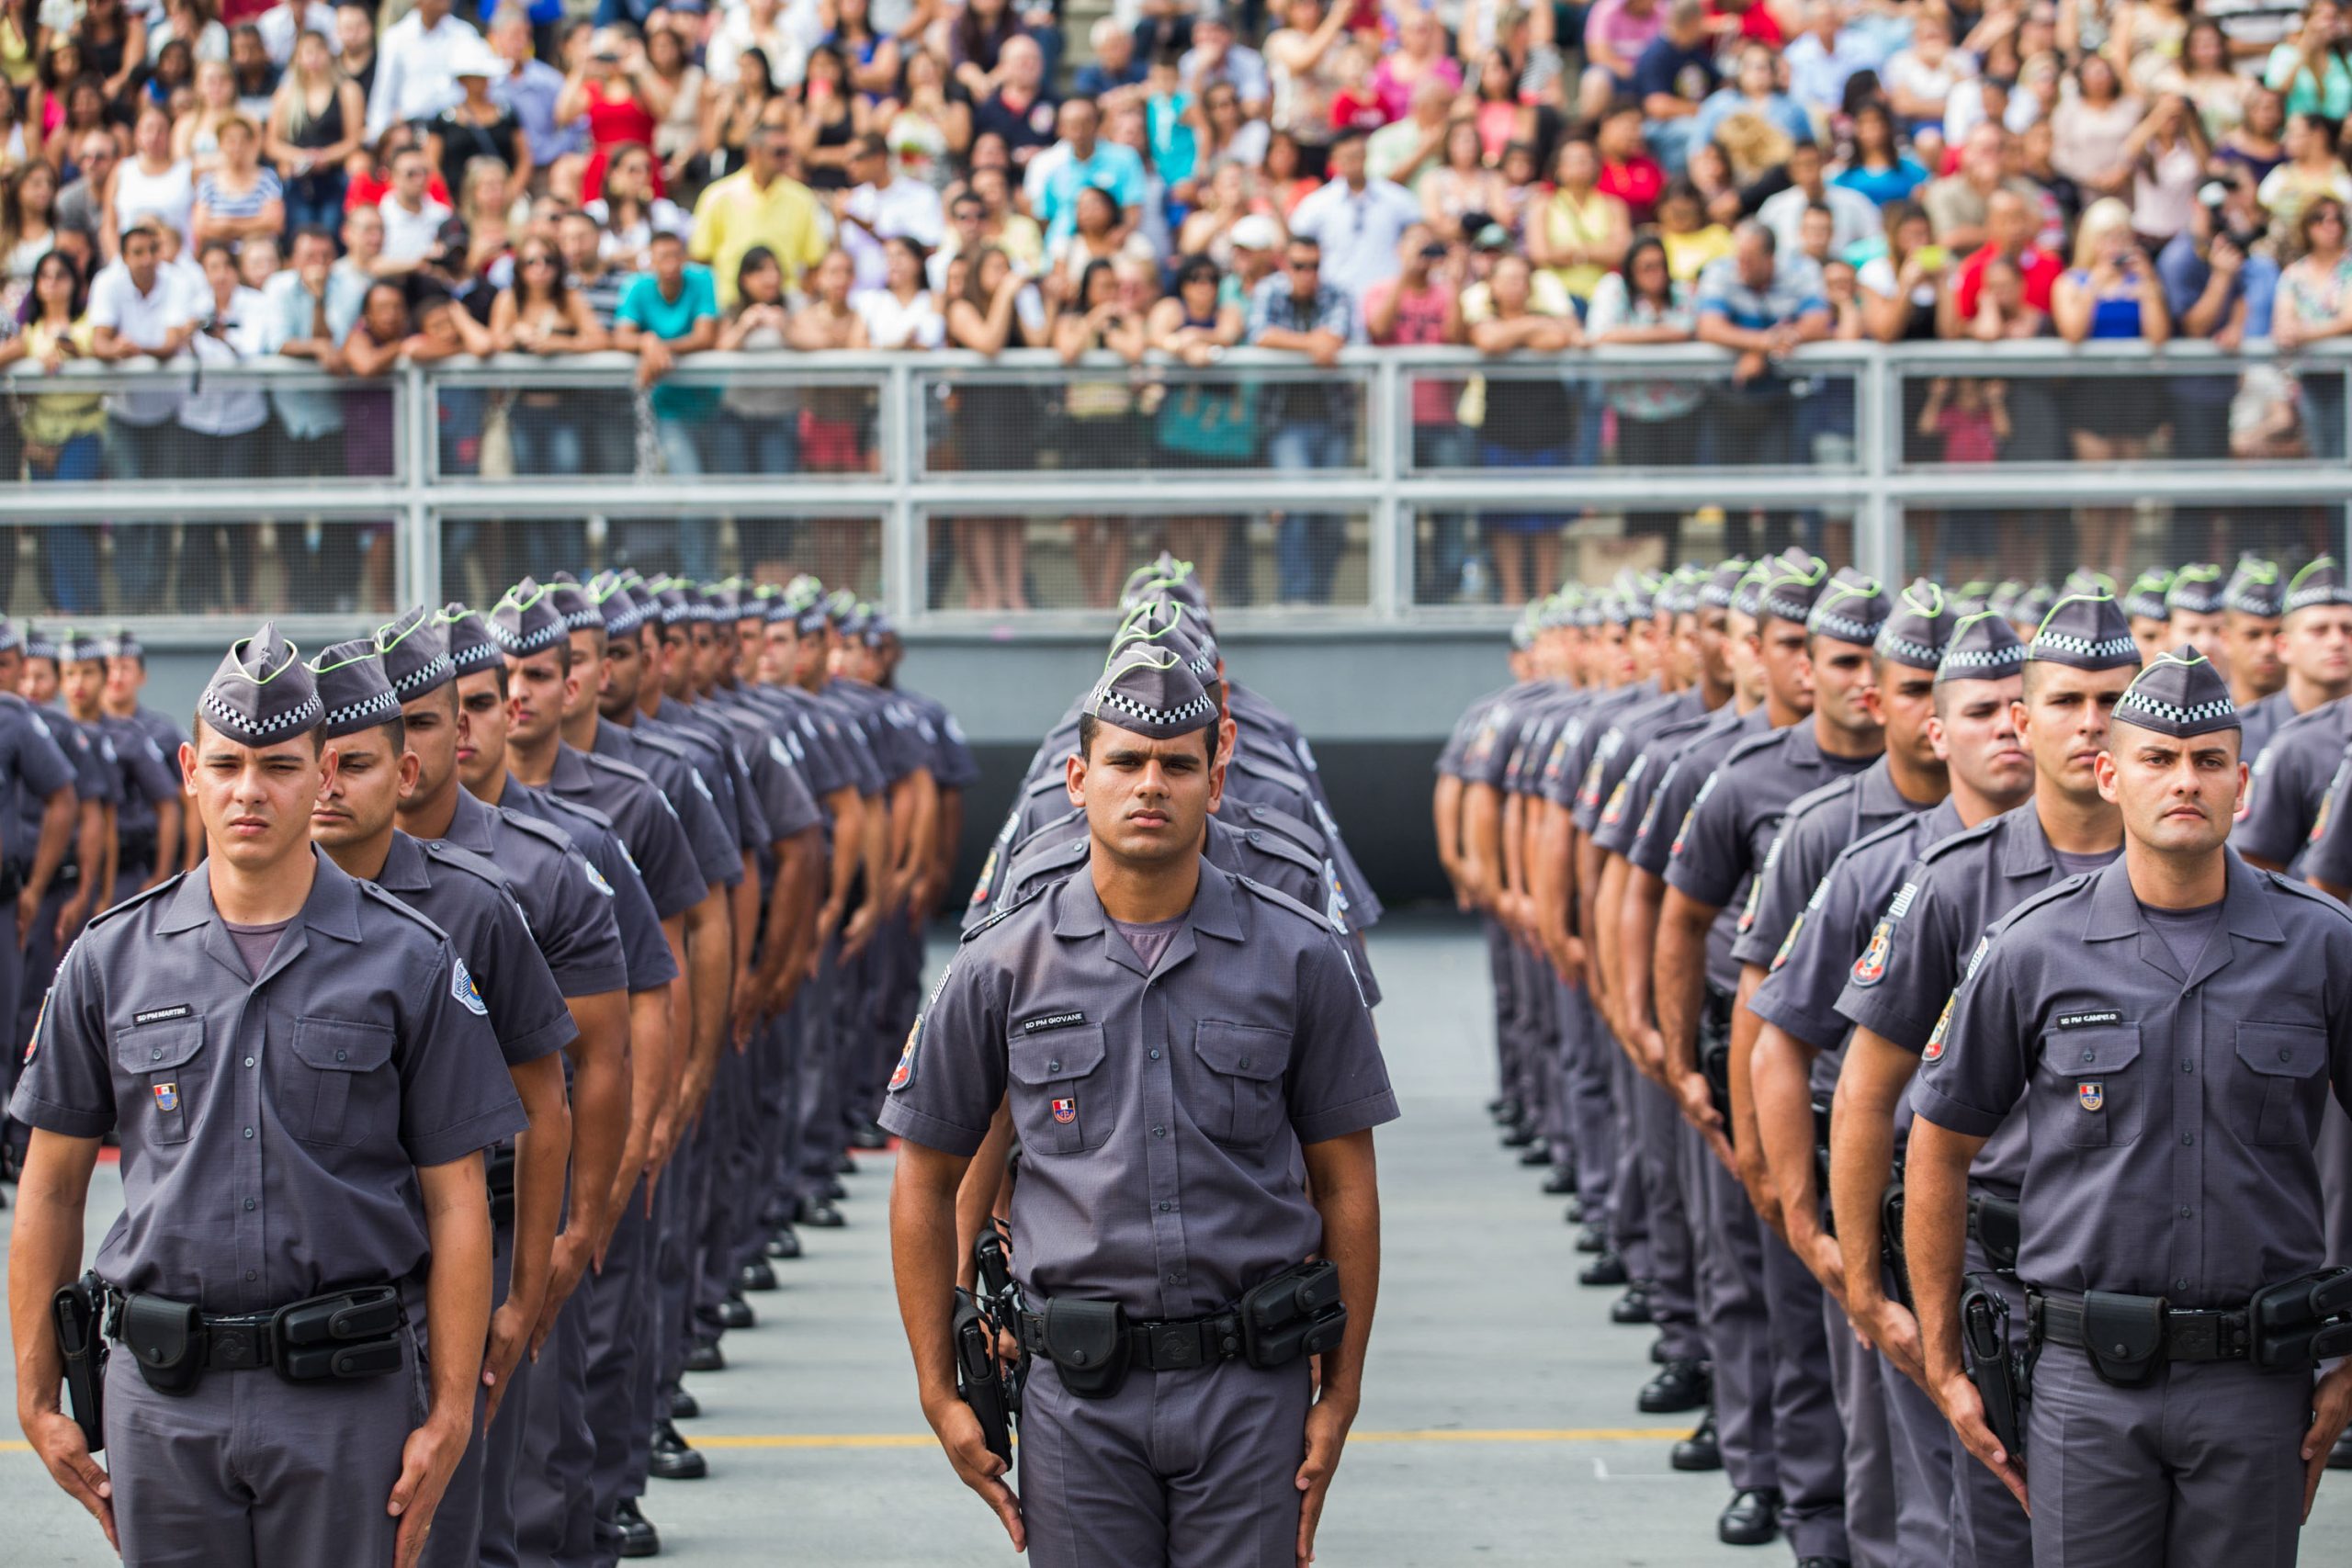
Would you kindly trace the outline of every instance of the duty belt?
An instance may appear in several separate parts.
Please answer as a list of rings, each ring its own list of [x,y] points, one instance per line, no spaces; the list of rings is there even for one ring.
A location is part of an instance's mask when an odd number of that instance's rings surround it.
[[[1243,1358],[1244,1348],[1240,1322],[1236,1314],[1227,1313],[1188,1319],[1131,1321],[1125,1326],[1131,1366],[1155,1371],[1192,1370]],[[1046,1354],[1044,1314],[1024,1312],[1020,1318],[1020,1339],[1025,1353],[1042,1357]]]
[[[2163,1359],[2178,1362],[2212,1362],[2249,1359],[2254,1347],[2248,1309],[2180,1309],[2156,1301],[2151,1309],[2161,1325],[2159,1344]],[[2084,1300],[2030,1295],[2028,1318],[2034,1332],[2046,1343],[2105,1354],[2128,1354],[2128,1348],[2094,1338]],[[2149,1302],[2150,1298],[2119,1298],[2134,1303]]]

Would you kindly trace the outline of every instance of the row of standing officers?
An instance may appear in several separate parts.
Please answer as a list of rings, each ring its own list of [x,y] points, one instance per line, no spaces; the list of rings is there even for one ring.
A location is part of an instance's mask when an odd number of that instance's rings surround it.
[[[1758,1545],[1783,1535],[1802,1565],[2292,1563],[2312,1496],[2352,1409],[2352,589],[2334,560],[2147,574],[2125,590],[2082,573],[2059,591],[1986,603],[1918,581],[1898,591],[1795,551],[1562,594],[1532,608],[1513,638],[1512,682],[1468,709],[1440,758],[1433,808],[1440,852],[1462,906],[1485,916],[1495,985],[1505,1140],[1572,1201],[1588,1285],[1627,1285],[1611,1319],[1657,1328],[1642,1411],[1705,1413],[1673,1463],[1728,1475],[1720,1540]]]
[[[20,1421],[45,1465],[133,1563],[603,1563],[661,1550],[639,1503],[649,1477],[695,1478],[707,1467],[673,1424],[696,1413],[682,1374],[723,1370],[722,1334],[755,1321],[744,1292],[774,1288],[772,1259],[798,1256],[796,1224],[838,1225],[847,1147],[884,1142],[873,1117],[918,999],[922,926],[941,900],[975,765],[952,716],[892,681],[899,644],[885,616],[807,578],[777,589],[604,573],[590,581],[524,580],[486,613],[424,608],[307,660],[270,626],[232,646],[198,699],[188,736],[135,703],[141,660],[126,638],[0,646],[0,660],[52,660],[65,711],[0,696],[0,769],[18,805],[1,842],[22,944],[0,942],[0,981],[24,998],[8,1107],[18,1181],[8,1279]],[[102,1142],[119,1142],[125,1208],[82,1271],[83,1207]]]

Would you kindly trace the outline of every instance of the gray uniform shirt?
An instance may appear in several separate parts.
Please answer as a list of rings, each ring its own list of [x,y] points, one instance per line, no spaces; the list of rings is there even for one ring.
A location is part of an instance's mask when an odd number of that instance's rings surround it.
[[[126,1204],[97,1252],[97,1271],[119,1289],[156,1292],[220,1314],[258,1312],[345,1285],[407,1279],[424,1264],[429,1242],[415,1168],[442,1165],[478,1152],[527,1126],[476,986],[446,938],[427,920],[379,889],[346,876],[320,852],[310,896],[258,978],[249,976],[201,872],[171,880],[93,920],[60,965],[10,1110],[27,1124],[74,1138],[119,1134]]]
[[[1743,912],[1732,955],[1741,965],[1768,966],[1792,926],[1839,853],[1888,822],[1916,814],[1923,807],[1899,795],[1883,756],[1863,770],[1833,781],[1792,801]]]
[[[1930,1043],[1914,1094],[1917,1115],[1964,1135],[1984,1136],[2022,1110],[2028,1132],[2018,1277],[2047,1289],[2161,1295],[2186,1308],[2241,1306],[2255,1291],[2319,1268],[2326,1260],[2315,1140],[2328,1094],[2352,1110],[2352,916],[2333,900],[2231,856],[2221,927],[2186,970],[2140,906],[2123,863],[2059,883],[1997,925]]]
[[[611,820],[613,832],[643,878],[658,916],[665,920],[702,902],[712,885],[702,870],[703,859],[674,807],[644,772],[611,757],[591,755],[564,745],[559,747],[545,792],[594,808]],[[740,881],[740,863],[725,846],[723,833],[713,841],[717,857],[733,864]],[[717,834],[715,812],[701,817]]]
[[[626,987],[633,994],[667,987],[680,974],[646,882],[605,816],[585,805],[524,786],[510,776],[500,806],[494,808],[468,795],[461,799],[449,839],[503,863],[493,847],[512,842],[525,849],[517,837],[571,843],[583,862],[578,879],[594,894],[609,894]],[[613,988],[609,984],[589,987],[585,977],[571,979],[567,964],[549,959],[568,997]],[[600,976],[610,975],[608,951],[598,947]],[[593,915],[581,914],[582,935],[593,935]],[[566,886],[570,898],[583,902],[586,896]],[[560,914],[551,924],[565,925]]]
[[[577,1031],[549,965],[539,951],[506,876],[493,864],[446,840],[424,841],[395,830],[384,866],[373,883],[440,928],[478,984],[503,1058],[510,1068],[544,1057],[577,1039]]]
[[[2231,842],[2238,851],[2293,870],[2303,857],[2352,733],[2352,700],[2338,699],[2283,721],[2257,756],[2249,749],[2241,753],[2252,760],[2246,807],[2232,831]]]
[[[601,720],[595,732],[594,757],[635,768],[652,782],[683,829],[706,887],[732,887],[742,881],[741,830],[720,802],[686,744],[669,736],[628,730]]]
[[[1317,1251],[1321,1222],[1306,1191],[1302,1147],[1392,1121],[1398,1111],[1368,1011],[1330,928],[1281,895],[1204,863],[1190,915],[1150,975],[1106,918],[1091,876],[1071,876],[967,937],[910,1037],[880,1117],[887,1129],[926,1145],[966,1156],[978,1148],[1000,1103],[1008,1102],[1023,1156],[1012,1213],[1016,1264],[1035,1293],[1116,1300],[1141,1317],[1186,1317],[1228,1306],[1249,1287]]]

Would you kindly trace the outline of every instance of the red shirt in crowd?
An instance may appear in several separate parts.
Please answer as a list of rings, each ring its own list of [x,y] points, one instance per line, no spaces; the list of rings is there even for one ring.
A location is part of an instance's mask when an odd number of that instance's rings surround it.
[[[378,207],[390,191],[392,183],[389,177],[379,179],[372,173],[351,180],[347,185],[344,210],[347,212],[362,207]],[[426,189],[428,198],[454,209],[456,204],[438,171],[430,174]]]
[[[1369,132],[1381,128],[1388,122],[1376,94],[1368,84],[1359,88],[1342,88],[1334,93],[1329,114],[1329,124],[1336,132],[1351,129]]]
[[[2047,312],[2051,308],[2052,287],[2065,268],[2060,256],[2030,243],[2016,260],[2022,278],[2024,299],[2034,309]],[[1997,248],[1989,242],[1965,259],[1955,284],[1954,303],[1963,321],[1973,316],[1987,268],[1997,254]]]
[[[1629,209],[1632,224],[1639,226],[1652,221],[1667,179],[1662,165],[1645,153],[1626,163],[1603,163],[1595,184],[1598,190],[1620,198]]]
[[[1419,290],[1405,290],[1401,276],[1376,281],[1364,291],[1363,316],[1367,323],[1384,308],[1389,296],[1396,296],[1396,316],[1389,333],[1371,335],[1377,345],[1429,345],[1443,344],[1453,297],[1451,288],[1432,278]],[[1438,377],[1416,378],[1413,389],[1413,421],[1418,426],[1442,425],[1455,422],[1458,387]]]

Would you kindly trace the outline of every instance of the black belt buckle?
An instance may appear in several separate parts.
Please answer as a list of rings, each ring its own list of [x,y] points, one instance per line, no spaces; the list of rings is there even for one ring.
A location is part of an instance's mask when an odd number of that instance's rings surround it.
[[[2185,1361],[2217,1361],[2246,1359],[2250,1349],[2246,1313],[2217,1310],[2172,1310],[2166,1313],[2165,1349],[2170,1359]]]
[[[1164,1323],[1151,1326],[1149,1333],[1149,1363],[1154,1371],[1193,1370],[1204,1364],[1200,1325],[1195,1323]]]

